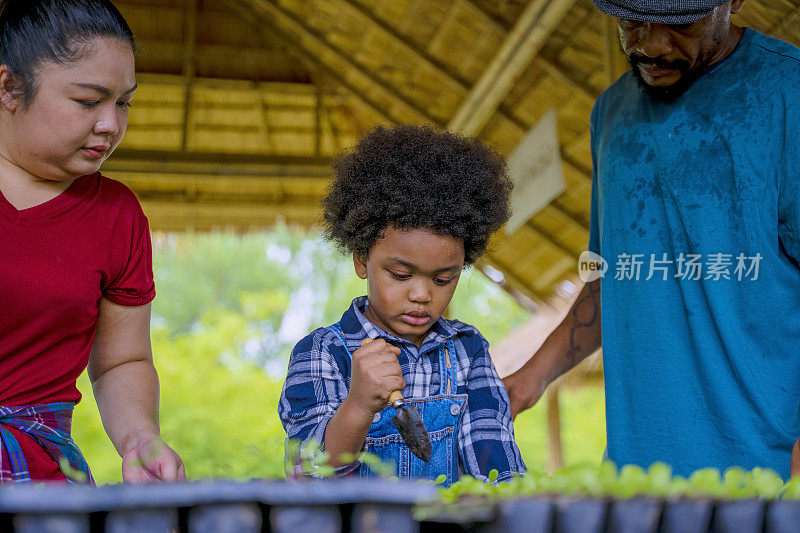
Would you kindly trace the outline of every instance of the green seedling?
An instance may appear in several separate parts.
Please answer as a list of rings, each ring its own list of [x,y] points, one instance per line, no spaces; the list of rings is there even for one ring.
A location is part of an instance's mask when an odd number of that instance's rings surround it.
[[[59,468],[66,478],[76,483],[87,483],[87,477],[85,473],[81,471],[74,468],[71,464],[65,457],[61,457],[58,462]]]
[[[781,498],[788,500],[800,500],[800,476],[795,476],[790,479],[783,487],[781,493]]]

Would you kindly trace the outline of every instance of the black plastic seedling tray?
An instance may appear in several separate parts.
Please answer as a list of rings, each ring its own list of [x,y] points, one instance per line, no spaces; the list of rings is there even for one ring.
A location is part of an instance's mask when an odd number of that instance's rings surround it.
[[[622,500],[568,496],[540,496],[489,502],[478,498],[450,505],[430,502],[437,496],[435,487],[427,484],[369,480],[334,480],[321,482],[203,482],[138,486],[109,486],[100,488],[53,486],[0,487],[0,531],[27,533],[167,532],[174,531],[197,533],[253,532],[300,533],[376,532],[397,533],[464,531],[473,532],[582,533],[795,533],[800,531],[800,501],[760,500],[715,501],[708,499],[688,499],[668,500],[649,498]]]

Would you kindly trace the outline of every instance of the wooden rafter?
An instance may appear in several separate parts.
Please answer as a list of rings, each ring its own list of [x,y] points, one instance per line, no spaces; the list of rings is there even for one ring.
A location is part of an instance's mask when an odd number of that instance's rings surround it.
[[[481,262],[489,265],[503,273],[506,283],[503,288],[507,291],[517,290],[538,304],[546,301],[546,295],[538,291],[532,286],[524,282],[516,276],[515,271],[505,264],[494,253],[488,252],[484,254]]]
[[[259,97],[257,97],[255,103],[255,111],[258,115],[260,128],[262,129],[262,137],[263,137],[266,149],[271,152],[273,149],[271,134],[271,130],[269,118],[269,109],[267,104]]]
[[[186,21],[183,50],[182,69],[182,74],[186,81],[184,96],[183,125],[181,148],[182,151],[186,151],[189,137],[192,127],[191,117],[193,96],[193,83],[195,76],[195,63],[194,58],[196,42],[197,13],[198,9],[197,0],[184,0],[184,16]]]
[[[591,8],[587,10],[583,17],[581,19],[574,27],[578,29],[578,31],[574,31],[564,37],[564,39],[559,46],[562,51],[574,45],[581,34],[580,28],[581,29],[591,26],[593,18],[604,16],[598,9]]]
[[[610,85],[616,81],[627,69],[627,62],[619,47],[618,26],[616,21],[613,17],[605,16],[603,21],[605,34],[606,44],[605,57],[606,55],[606,71],[608,78],[608,84]]]
[[[324,109],[323,102],[323,92],[320,79],[315,81],[315,113],[314,117],[315,135],[314,137],[315,141],[314,155],[320,158],[322,149],[322,125]]]
[[[450,122],[449,129],[469,134],[476,134],[484,127],[514,84],[521,73],[539,52],[549,36],[576,2],[576,0],[532,0],[520,16],[517,22],[508,34],[503,44]]]
[[[272,28],[280,38],[309,61],[325,71],[331,77],[355,94],[372,109],[381,115],[395,122],[412,120],[440,124],[428,112],[416,104],[409,101],[394,89],[350,60],[346,54],[328,42],[303,22],[270,0],[224,0],[239,12],[244,11],[250,21],[254,18]],[[365,93],[378,95],[392,103],[392,109],[382,110],[382,106]]]
[[[143,209],[149,220],[151,228],[155,231],[184,231],[189,228],[198,231],[229,228],[241,231],[247,229],[263,229],[274,226],[276,222],[282,221],[301,224],[306,226],[314,224],[319,218],[318,211],[305,205],[285,204],[268,204],[242,203],[216,204],[162,201],[143,199],[141,202]]]
[[[256,228],[269,226],[281,219],[310,226],[317,219],[319,211],[319,198],[324,192],[330,175],[329,162],[326,158],[305,157],[251,156],[240,154],[224,154],[185,152],[162,152],[131,150],[120,150],[105,162],[103,171],[107,176],[122,180],[137,194],[154,230],[169,231],[191,228],[198,230],[227,227]],[[284,191],[289,185],[300,185],[297,193],[287,196]]]
[[[331,115],[331,109],[329,104],[324,107],[324,113],[322,117],[323,123],[323,128],[327,130],[332,142],[334,152],[337,153],[341,150],[341,145],[339,141],[339,135],[337,129],[334,125]],[[358,126],[353,130],[358,132]]]
[[[155,175],[160,173],[211,176],[224,176],[234,180],[238,177],[286,178],[297,179],[327,179],[330,174],[328,158],[319,158],[280,156],[250,156],[243,154],[227,154],[138,150],[121,150],[116,151],[104,164],[103,172],[149,172]]]
[[[544,241],[558,253],[572,259],[577,263],[579,256],[575,252],[553,240],[552,238],[545,235],[529,220],[523,227],[522,225],[523,231],[528,231],[538,239]]]
[[[467,92],[470,83],[454,70],[451,65],[444,63],[413,43],[377,17],[371,12],[352,0],[338,0],[339,4],[344,6],[365,19],[381,31],[384,35],[390,39],[393,45],[398,47],[419,62],[425,64],[428,68],[447,80],[452,87],[458,91]]]
[[[769,31],[769,35],[775,36],[779,36],[783,35],[786,30],[790,27],[795,26],[800,18],[800,6],[798,6],[787,16],[783,18],[781,22],[775,27]]]
[[[567,69],[555,61],[539,56],[536,62],[543,67],[550,75],[554,77],[562,83],[576,90],[593,101],[597,99],[601,93],[592,87],[587,86],[586,84],[567,73]]]
[[[576,78],[570,73],[568,69],[556,61],[540,54],[533,60],[538,64],[542,66],[550,74],[563,83],[575,89],[594,100],[601,94],[593,88],[586,85],[583,81]],[[473,0],[458,0],[461,2],[470,5],[476,13],[480,13],[483,17],[486,23],[492,25],[499,31],[506,33],[510,31],[511,27],[495,19]]]
[[[399,33],[352,0],[339,0],[339,2],[348,7],[378,27],[391,41],[393,45],[399,47],[442,77],[446,78],[450,84],[458,90],[467,93],[470,89],[469,82],[455,71],[452,65],[444,63],[427,52],[411,43]],[[563,83],[571,87],[590,99],[594,100],[599,96],[600,92],[569,76],[564,67],[541,56],[536,56],[537,62],[543,66],[547,72]],[[505,33],[510,30],[492,21],[498,30]],[[511,119],[510,114],[500,107],[499,113],[505,117]],[[486,13],[478,9],[478,13],[485,17],[489,17]],[[472,6],[473,4],[467,0],[466,4]]]

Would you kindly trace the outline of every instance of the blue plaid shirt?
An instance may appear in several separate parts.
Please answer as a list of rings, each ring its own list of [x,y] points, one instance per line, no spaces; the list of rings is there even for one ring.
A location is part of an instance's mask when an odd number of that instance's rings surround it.
[[[514,436],[508,395],[489,356],[488,343],[475,327],[441,318],[431,328],[421,347],[387,333],[366,319],[363,314],[368,304],[367,296],[355,299],[340,321],[344,336],[351,353],[361,347],[361,341],[367,337],[384,339],[403,349],[398,358],[407,387],[401,392],[405,398],[420,398],[432,396],[439,390],[440,375],[437,355],[440,346],[452,337],[455,346],[458,376],[457,394],[466,394],[468,398],[458,437],[459,460],[462,471],[486,482],[491,469],[499,470],[498,481],[504,481],[525,470]],[[350,391],[351,360],[340,339],[327,328],[319,328],[300,341],[293,350],[278,409],[288,439],[297,439],[305,443],[312,441],[324,444],[325,427]],[[348,473],[352,468],[339,469],[340,474]]]

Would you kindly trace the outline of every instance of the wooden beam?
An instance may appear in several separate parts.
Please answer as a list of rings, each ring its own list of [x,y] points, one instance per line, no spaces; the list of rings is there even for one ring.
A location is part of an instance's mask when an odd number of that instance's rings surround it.
[[[265,94],[280,94],[286,92],[294,94],[300,94],[307,97],[309,102],[313,101],[315,89],[314,84],[307,82],[269,82],[238,79],[203,78],[197,77],[193,80],[196,86],[206,89],[256,91]],[[183,76],[171,74],[137,73],[137,80],[150,84],[159,85],[182,85],[186,82]]]
[[[384,34],[390,38],[393,44],[402,48],[409,54],[438,74],[448,79],[452,86],[465,93],[469,91],[469,81],[464,78],[454,71],[451,65],[444,64],[429,53],[415,46],[405,37],[399,34],[364,8],[350,0],[339,0],[342,4],[347,6],[366,19],[377,26]],[[595,100],[601,92],[591,88],[579,81],[571,78],[565,71],[563,67],[539,55],[536,60],[544,67],[547,72],[592,100]],[[499,31],[509,31],[495,22],[494,24]],[[504,109],[499,109],[500,113],[510,118]],[[480,14],[488,17],[485,12],[478,10]],[[451,10],[455,11],[457,4],[453,4]],[[473,6],[468,1],[466,5]]]
[[[572,77],[566,70],[566,68],[554,61],[541,56],[536,58],[536,62],[545,69],[546,72],[564,84],[576,90],[586,97],[594,101],[600,96],[601,92]]]
[[[436,26],[436,28],[432,36],[427,43],[427,49],[429,53],[432,50],[438,49],[442,42],[452,29],[452,26],[457,23],[457,12],[460,7],[459,4],[459,0],[454,0],[448,7],[444,17]]]
[[[415,46],[405,37],[399,34],[392,28],[379,19],[372,13],[352,0],[339,0],[340,3],[346,6],[376,26],[391,40],[394,45],[399,47],[419,61],[423,63],[430,69],[448,80],[453,87],[465,93],[469,91],[469,82],[452,69],[452,65],[445,64],[426,51]],[[593,101],[600,95],[600,91],[588,87],[583,83],[570,77],[563,67],[543,57],[539,56],[537,60],[545,69],[549,73],[565,84],[576,90]],[[503,108],[497,111],[510,120],[515,120]],[[508,29],[492,21],[498,30],[507,33]],[[454,12],[458,4],[453,4],[450,9]],[[484,16],[488,16],[483,10],[477,12]],[[473,6],[471,2],[466,2],[466,5]]]
[[[476,134],[485,126],[522,72],[539,52],[550,35],[577,0],[532,0],[520,16],[501,47],[448,125],[449,129],[467,134]]]
[[[542,290],[549,290],[548,295],[552,297],[552,290],[557,286],[558,282],[566,278],[576,276],[577,270],[577,261],[570,260],[566,258],[558,258],[548,266],[542,270],[536,272],[536,279],[534,283]]]
[[[318,70],[323,71],[351,94],[362,104],[383,120],[389,122],[394,122],[376,102],[342,77],[336,72],[318,60],[314,55],[295,44],[291,36],[275,25],[270,21],[261,21],[270,26],[276,36],[300,59],[311,65]],[[230,7],[232,11],[237,13],[243,21],[258,30],[262,30],[261,25],[253,20],[250,8],[243,4],[243,0],[223,0],[224,3]]]
[[[574,260],[577,265],[579,255],[557,242],[553,236],[539,227],[538,227],[530,220],[522,226],[523,230],[528,232],[538,239],[544,241],[554,249],[554,250],[567,257]]]
[[[218,176],[230,177],[234,179],[238,176],[276,177],[297,179],[310,178],[328,178],[330,174],[329,160],[324,158],[293,157],[281,156],[251,156],[244,154],[233,154],[164,152],[141,150],[118,150],[103,164],[103,171],[119,173],[129,172],[150,172],[156,175],[165,173]]]
[[[482,258],[481,263],[488,264],[503,273],[505,279],[507,284],[504,288],[508,289],[516,289],[539,305],[546,301],[546,295],[540,293],[532,286],[524,282],[516,276],[511,268],[500,260],[491,252],[486,252]]]
[[[769,36],[780,36],[784,35],[787,29],[792,26],[796,25],[800,16],[800,5],[787,16],[782,19],[781,22],[768,32]]]
[[[273,151],[273,146],[271,136],[271,128],[269,118],[269,111],[267,103],[258,98],[255,104],[256,109],[255,110],[259,117],[259,124],[262,131],[262,136],[264,140],[266,151],[271,152]]]
[[[557,386],[552,386],[547,389],[546,395],[547,409],[548,433],[548,457],[546,465],[546,469],[550,474],[559,469],[564,467],[563,456],[563,447],[561,438],[560,413],[558,390]]]
[[[573,25],[574,30],[568,34],[564,36],[564,41],[559,44],[561,50],[564,50],[574,45],[581,33],[591,26],[592,19],[598,16],[603,16],[602,12],[597,9],[592,5],[586,12],[580,21],[574,27]]]
[[[277,207],[288,206],[287,209],[294,210],[302,209],[311,212],[317,212],[320,208],[321,199],[324,195],[325,189],[321,189],[318,195],[297,196],[284,194],[279,186],[275,187],[271,194],[241,194],[234,196],[226,192],[216,193],[208,193],[201,187],[190,187],[184,190],[163,190],[133,182],[125,182],[141,201],[223,207],[230,206],[256,207],[260,206]]]
[[[369,127],[362,124],[360,120],[355,115],[351,108],[340,101],[336,105],[337,110],[344,115],[348,122],[349,122],[355,133],[356,137],[360,137]]]
[[[217,228],[258,229],[273,225],[280,220],[310,226],[318,219],[320,195],[324,194],[330,172],[327,160],[320,158],[282,157],[258,157],[234,154],[205,154],[172,152],[124,151],[113,155],[104,165],[103,173],[127,183],[139,198],[154,230],[158,231],[209,230]],[[299,193],[287,197],[284,188],[301,183]]]
[[[331,114],[330,103],[324,107],[324,113],[323,117],[324,127],[328,132],[331,138],[334,153],[338,153],[342,147],[339,138],[339,132],[338,128],[334,126]],[[358,136],[358,127],[353,130]]]
[[[307,60],[323,70],[356,95],[378,114],[395,122],[427,122],[441,126],[441,122],[435,119],[424,109],[408,100],[402,95],[350,60],[346,54],[328,42],[307,25],[271,0],[225,0],[226,4],[230,5],[240,12],[243,10],[251,24],[254,19],[270,26],[278,36]],[[376,95],[392,103],[391,109],[384,109],[374,98],[366,95]]]
[[[246,203],[222,205],[216,204],[153,201],[143,200],[142,207],[150,222],[151,229],[155,231],[184,231],[188,229],[199,231],[206,231],[217,229],[234,228],[238,230],[254,230],[267,228],[281,221],[300,224],[307,227],[313,225],[319,218],[319,210],[309,210],[307,206],[288,204],[274,204],[270,205]]]
[[[315,135],[314,154],[317,158],[321,156],[322,144],[322,137],[323,103],[322,90],[319,78],[315,82],[316,91],[315,94],[315,107],[314,109],[315,113],[314,117],[315,121],[314,123]]]
[[[424,64],[430,69],[446,79],[454,90],[467,92],[469,85],[469,81],[454,70],[451,65],[442,62],[414,44],[409,38],[398,33],[395,29],[388,25],[358,3],[351,0],[338,0],[339,4],[344,6],[360,16],[376,27],[396,46],[419,62]]]
[[[184,18],[186,22],[183,47],[182,74],[185,80],[183,126],[181,150],[186,152],[189,138],[192,127],[191,115],[193,96],[193,82],[195,75],[195,66],[194,58],[196,42],[197,12],[198,11],[197,0],[184,0]]]
[[[605,15],[603,20],[606,44],[605,57],[606,61],[605,65],[609,86],[627,71],[628,62],[620,48],[617,22],[615,18]]]
[[[540,54],[533,60],[538,64],[544,68],[548,73],[563,83],[582,93],[584,95],[594,100],[599,96],[600,92],[573,77],[564,66],[554,59],[548,58]],[[475,12],[480,14],[484,17],[485,21],[499,31],[504,32],[510,31],[511,27],[496,19],[473,0],[458,0],[461,2],[472,7]]]

